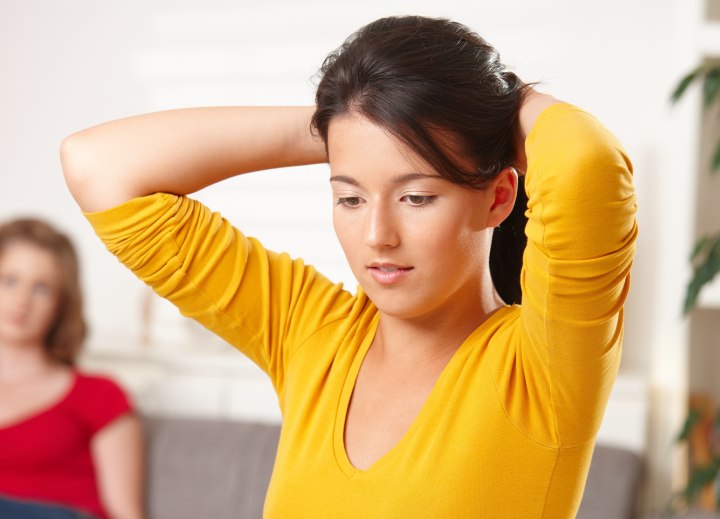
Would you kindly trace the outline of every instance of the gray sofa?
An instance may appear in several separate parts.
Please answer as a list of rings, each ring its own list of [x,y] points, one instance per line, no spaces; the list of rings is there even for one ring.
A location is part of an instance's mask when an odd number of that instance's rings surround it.
[[[259,423],[146,417],[145,421],[149,447],[147,475],[148,493],[147,511],[150,519],[252,519],[261,517],[264,498],[272,469],[279,433],[279,426]],[[625,450],[599,445],[595,450],[578,519],[633,519],[642,464],[638,455]]]

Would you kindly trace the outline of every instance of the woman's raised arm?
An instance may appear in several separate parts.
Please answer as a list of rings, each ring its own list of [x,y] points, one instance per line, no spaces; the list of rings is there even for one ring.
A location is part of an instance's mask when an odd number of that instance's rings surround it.
[[[519,133],[516,148],[517,154],[516,167],[520,169],[523,175],[527,168],[527,159],[525,151],[525,142],[527,137],[541,112],[546,108],[561,101],[550,95],[541,93],[531,88],[524,93],[519,115]]]
[[[215,107],[172,110],[141,115],[105,123],[73,134],[63,141],[61,151],[62,166],[68,186],[83,211],[92,212],[107,209],[133,198],[159,192],[187,194],[232,176],[252,171],[323,162],[327,159],[322,139],[313,135],[310,129],[310,120],[315,107]]]

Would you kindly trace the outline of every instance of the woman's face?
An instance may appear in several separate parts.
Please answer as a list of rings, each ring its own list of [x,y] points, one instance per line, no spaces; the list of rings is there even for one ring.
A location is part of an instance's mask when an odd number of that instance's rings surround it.
[[[49,251],[30,243],[20,241],[8,244],[0,254],[0,342],[41,346],[44,342],[48,332],[56,319],[60,296],[61,276],[56,257]]]
[[[346,114],[332,120],[329,126],[328,147],[332,189],[335,202],[333,219],[336,233],[354,274],[361,286],[382,313],[406,319],[442,319],[444,312],[477,309],[479,296],[487,279],[487,265],[491,236],[491,209],[494,199],[493,189],[476,190],[454,184],[439,175],[413,152],[406,148],[382,128],[355,114]]]

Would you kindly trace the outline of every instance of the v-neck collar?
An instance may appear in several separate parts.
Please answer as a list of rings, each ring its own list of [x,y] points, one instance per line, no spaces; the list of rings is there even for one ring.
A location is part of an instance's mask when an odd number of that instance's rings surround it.
[[[436,416],[431,410],[436,406],[437,395],[445,384],[449,373],[454,371],[454,365],[466,356],[466,351],[473,342],[473,338],[513,308],[509,304],[494,311],[474,330],[465,339],[454,353],[441,372],[422,406],[410,425],[398,441],[369,467],[365,469],[360,469],[354,466],[350,460],[346,450],[344,436],[350,400],[356,384],[360,369],[372,343],[376,335],[380,317],[379,312],[374,316],[360,345],[353,360],[340,393],[333,434],[333,441],[336,460],[342,472],[350,478],[375,472],[391,461],[416,434],[416,430],[423,428],[427,419],[427,415]]]

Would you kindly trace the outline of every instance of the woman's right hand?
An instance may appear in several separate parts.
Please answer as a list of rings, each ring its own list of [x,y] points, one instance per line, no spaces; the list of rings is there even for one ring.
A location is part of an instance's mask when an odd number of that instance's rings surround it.
[[[133,198],[159,192],[166,192],[183,195],[236,175],[252,171],[323,162],[327,160],[323,141],[311,133],[310,122],[315,107],[224,107],[192,108],[151,113],[105,123],[74,134],[64,140],[61,149],[61,159],[66,182],[83,212],[94,212],[108,209]]]

